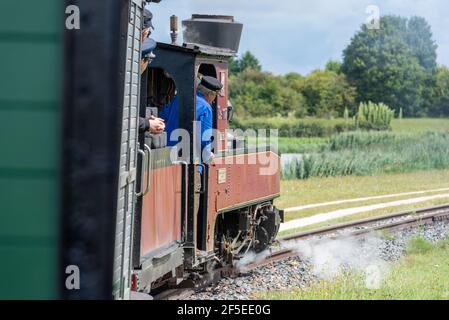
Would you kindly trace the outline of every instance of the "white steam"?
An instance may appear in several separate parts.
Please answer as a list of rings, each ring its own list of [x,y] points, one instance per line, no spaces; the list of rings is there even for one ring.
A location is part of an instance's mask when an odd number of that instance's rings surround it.
[[[302,258],[308,261],[312,268],[313,274],[321,279],[328,280],[332,280],[343,272],[351,272],[363,275],[365,284],[368,289],[377,289],[381,286],[383,279],[389,274],[389,266],[387,262],[381,258],[383,241],[377,237],[373,235],[367,237],[361,238],[350,237],[337,239],[316,239],[296,241],[286,241],[281,243],[282,249],[289,249],[295,252]],[[250,253],[240,260],[234,263],[235,267],[245,272],[245,266],[264,260],[271,252],[267,250],[259,254]]]
[[[296,251],[299,256],[308,260],[312,265],[314,274],[320,278],[327,280],[331,280],[346,271],[363,274],[365,282],[365,286],[370,289],[378,289],[382,283],[385,276],[389,273],[389,269],[388,265],[381,257],[382,240],[374,236],[370,236],[362,239],[352,238],[313,240],[299,241],[284,243],[282,245]]]
[[[253,252],[249,252],[242,258],[236,261],[234,261],[234,266],[235,268],[244,272],[246,271],[246,267],[250,264],[262,262],[263,260],[271,254],[270,250],[266,250],[262,252],[257,254]]]

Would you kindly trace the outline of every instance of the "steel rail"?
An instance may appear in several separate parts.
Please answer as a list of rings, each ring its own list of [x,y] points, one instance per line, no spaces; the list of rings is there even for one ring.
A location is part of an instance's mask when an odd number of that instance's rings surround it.
[[[437,221],[449,221],[449,205],[438,206],[386,215],[345,223],[339,224],[334,226],[298,233],[293,235],[280,238],[276,241],[280,244],[287,242],[299,241],[315,237],[330,235],[329,238],[334,239],[344,237],[364,236],[373,232],[386,230],[403,229],[427,224],[431,224]],[[261,266],[269,264],[273,262],[280,261],[291,257],[298,256],[297,251],[290,249],[279,249],[273,251],[263,260],[246,265],[244,270],[251,270]],[[335,234],[341,230],[359,228],[360,229],[345,233]],[[377,225],[376,224],[393,219],[393,221]]]
[[[369,225],[374,223],[391,219],[395,219],[415,215],[421,215],[427,213],[431,213],[436,211],[445,210],[449,210],[449,204],[444,205],[428,207],[411,211],[410,210],[392,214],[379,216],[370,218],[343,223],[328,227],[321,228],[309,231],[299,233],[289,236],[279,238],[278,241],[287,241],[292,240],[325,234],[330,232],[348,228],[358,227],[362,227],[366,225]]]

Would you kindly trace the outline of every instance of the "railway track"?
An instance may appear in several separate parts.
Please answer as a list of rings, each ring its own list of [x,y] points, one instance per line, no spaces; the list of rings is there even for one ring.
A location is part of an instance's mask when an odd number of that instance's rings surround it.
[[[215,283],[224,277],[237,277],[256,268],[292,257],[298,256],[298,252],[292,248],[295,242],[311,239],[322,239],[320,238],[335,239],[345,237],[362,237],[372,233],[379,232],[386,230],[391,231],[432,224],[438,221],[449,221],[449,204],[440,206],[421,209],[412,211],[408,211],[345,223],[329,227],[303,232],[289,236],[279,238],[274,248],[262,255],[255,261],[238,268],[226,267],[215,270],[209,277],[201,279],[195,283],[192,282],[192,288],[180,288],[168,290],[154,297],[154,299],[169,300],[182,299],[193,293],[195,289],[203,288]]]
[[[371,218],[345,223],[340,224],[329,227],[308,231],[280,238],[277,241],[280,246],[293,242],[314,238],[326,237],[332,239],[346,237],[363,236],[375,232],[387,230],[403,229],[427,224],[431,224],[437,221],[449,221],[449,205],[441,205],[443,206],[432,207],[411,211],[406,211],[398,213]],[[288,248],[284,249],[273,249],[271,253],[262,260],[246,265],[245,268],[249,270],[274,262],[298,255],[296,251]]]

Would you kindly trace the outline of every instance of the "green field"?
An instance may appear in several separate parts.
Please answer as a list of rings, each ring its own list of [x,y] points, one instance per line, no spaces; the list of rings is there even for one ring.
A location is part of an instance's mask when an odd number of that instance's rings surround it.
[[[449,132],[426,132],[419,134],[401,134],[386,132],[350,132],[333,136],[329,141],[325,149],[317,153],[306,154],[300,161],[295,161],[283,167],[282,172],[283,179],[307,179],[311,177],[322,177],[355,175],[362,176],[386,173],[401,173],[437,169],[449,169]]]
[[[382,281],[377,289],[366,288],[364,275],[356,272],[343,273],[335,279],[318,281],[305,288],[295,290],[291,292],[269,292],[258,296],[259,299],[278,300],[365,300],[369,299],[380,300],[449,300],[449,238],[433,245],[420,238],[415,238],[410,241],[406,255],[400,262],[391,264],[390,271]]]
[[[292,117],[276,117],[258,118],[254,118],[243,120],[236,119],[235,122],[245,124],[249,123],[254,124],[264,124],[270,127],[279,127],[286,124],[293,125],[300,123],[309,124],[316,124],[324,126],[322,127],[330,128],[336,125],[341,124],[345,124],[346,120],[342,118],[329,119],[308,117],[299,119]]]
[[[277,200],[277,206],[281,208],[295,207],[319,203],[420,191],[428,191],[424,194],[414,195],[400,195],[379,199],[367,199],[362,201],[334,204],[288,212],[285,217],[287,221],[342,209],[351,208],[448,193],[447,191],[430,192],[431,189],[449,188],[449,119],[406,119],[395,120],[393,125],[394,131],[372,132],[352,132],[344,133],[328,138],[280,138],[281,149],[289,149],[296,141],[304,150],[312,150],[310,155],[306,155],[298,166],[294,163],[283,168],[283,180],[281,184],[281,198]],[[287,232],[290,233],[366,217],[448,203],[449,199],[443,198],[429,200],[424,202],[375,210]]]
[[[399,195],[392,197],[329,205],[305,209],[294,212],[289,212],[284,215],[286,221],[307,217],[337,210],[408,199],[413,198],[430,196],[438,194],[449,194],[449,191],[430,192],[429,190],[449,188],[449,169],[440,171],[426,171],[402,174],[384,174],[376,176],[358,177],[354,176],[322,178],[314,178],[306,180],[299,180],[281,181],[281,197],[276,200],[276,206],[283,209],[300,206],[351,199],[397,194],[421,191],[428,191],[424,194],[412,195]],[[344,217],[296,229],[281,232],[278,236],[282,236],[333,225],[340,223],[409,210],[413,210],[425,207],[440,205],[449,203],[449,198],[435,199],[418,203],[391,207],[375,210]]]
[[[328,142],[328,138],[312,137],[310,138],[280,137],[278,139],[278,150],[281,154],[294,153],[312,153],[319,152],[326,147]]]
[[[428,131],[436,131],[445,132],[449,131],[449,119],[445,118],[440,119],[424,118],[417,119],[401,119],[403,120],[395,119],[392,122],[392,131],[400,133],[409,133],[413,132],[418,133]]]
[[[395,118],[392,122],[392,132],[400,134],[418,134],[429,131],[434,132],[449,132],[449,119],[436,119],[422,118],[420,119],[405,119],[399,120]],[[310,137],[306,138],[290,137],[279,137],[279,151],[282,153],[310,153],[322,150],[326,145],[329,140],[329,137]],[[304,119],[305,123],[318,123],[328,128],[340,124],[344,123],[344,119],[325,120],[327,119]],[[281,121],[286,123],[290,123],[295,120],[284,119],[282,120],[275,120],[278,118],[267,119],[268,123],[273,123],[277,121]]]
[[[442,194],[449,194],[447,190],[437,191],[430,190],[449,188],[449,119],[406,119],[393,121],[391,132],[371,132],[345,133],[326,138],[313,139],[279,138],[281,151],[286,150],[290,153],[315,153],[313,161],[308,163],[310,172],[316,171],[307,179],[281,180],[281,198],[276,201],[276,205],[281,208],[287,208],[360,198],[395,195],[387,198],[371,199],[333,204],[286,213],[285,217],[286,221],[342,209],[350,208]],[[364,287],[363,277],[359,274],[344,274],[331,281],[321,281],[306,289],[299,289],[292,292],[280,292],[268,293],[257,298],[266,299],[449,299],[449,264],[449,240],[438,246],[432,247],[425,252],[410,251],[408,257],[396,265],[379,290],[370,290]],[[340,218],[294,230],[283,232],[280,236],[364,218],[449,203],[449,197],[417,203],[380,209]],[[407,192],[427,191],[423,194],[409,195],[399,195]],[[436,270],[435,279],[432,278],[434,265],[443,267]],[[432,265],[426,264],[427,259]]]
[[[278,117],[274,118],[264,118],[236,119],[232,121],[231,128],[244,130],[253,130],[257,131],[261,129],[270,130],[268,129],[273,129],[277,130],[279,137],[297,137],[301,138],[320,137],[329,137],[334,134],[348,130],[348,126],[352,120],[338,119],[305,118],[298,119],[291,117]],[[355,129],[355,125],[351,125],[351,129]]]
[[[297,180],[281,181],[281,197],[276,200],[276,205],[282,208],[286,208],[311,204],[340,200],[392,194],[442,188],[449,188],[449,170],[435,170],[401,174],[383,174],[376,176],[351,176],[341,177],[313,178],[306,180]],[[363,205],[363,202],[355,205]],[[332,209],[332,207],[328,207],[325,209]]]

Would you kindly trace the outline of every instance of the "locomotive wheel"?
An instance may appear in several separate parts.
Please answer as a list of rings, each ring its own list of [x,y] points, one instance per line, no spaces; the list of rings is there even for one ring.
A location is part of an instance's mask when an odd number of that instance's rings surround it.
[[[256,240],[255,242],[254,249],[256,253],[259,253],[267,249],[271,242],[271,238],[267,231],[263,226],[259,226],[257,229],[255,236]]]
[[[259,227],[262,227],[267,233],[268,241],[268,245],[270,245],[275,239],[277,235],[280,225],[280,220],[279,212],[276,210],[266,210],[265,209],[264,214],[266,218],[261,223]]]
[[[216,249],[220,263],[223,265],[232,265],[235,260],[239,260],[246,256],[248,252],[260,253],[268,249],[275,240],[277,235],[282,218],[280,211],[275,208],[271,203],[264,203],[253,207],[249,207],[226,216],[222,215],[218,225],[220,230],[215,234],[221,239],[215,241]]]

